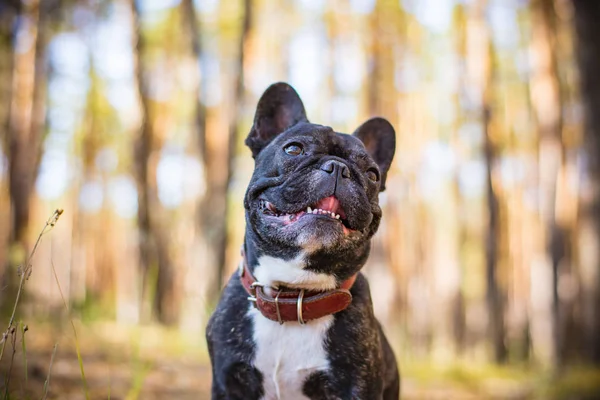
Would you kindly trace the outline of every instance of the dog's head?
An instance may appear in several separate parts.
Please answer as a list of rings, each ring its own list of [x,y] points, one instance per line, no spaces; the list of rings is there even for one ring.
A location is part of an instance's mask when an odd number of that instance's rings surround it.
[[[351,135],[336,132],[330,127],[309,123],[302,101],[292,87],[284,83],[276,83],[267,89],[258,103],[253,126],[245,142],[251,150],[255,161],[255,169],[245,197],[247,240],[251,239],[260,254],[291,259],[301,253],[306,254],[314,261],[307,266],[338,275],[334,264],[351,260],[362,265],[368,256],[370,239],[379,227],[381,215],[378,199],[379,192],[384,190],[386,175],[395,153],[395,134],[390,122],[381,118],[373,118],[363,124]],[[328,267],[319,266],[319,259],[327,260]]]

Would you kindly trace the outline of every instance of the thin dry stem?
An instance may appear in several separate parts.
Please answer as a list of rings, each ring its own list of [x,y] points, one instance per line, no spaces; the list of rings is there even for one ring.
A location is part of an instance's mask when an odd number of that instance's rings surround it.
[[[58,344],[57,342],[54,346],[51,358],[48,372],[47,377],[44,383],[44,394],[42,398],[42,400],[46,400],[49,391],[51,371],[56,352]]]
[[[14,327],[11,331],[11,336],[12,352],[11,359],[8,372],[5,378],[5,386],[4,399],[7,400],[9,399],[9,386],[14,362],[14,358],[16,353],[16,344],[17,334],[15,333],[15,329]]]
[[[29,277],[32,271],[32,267],[31,262],[40,242],[41,242],[42,236],[49,232],[55,225],[64,211],[61,209],[56,209],[54,212],[46,222],[35,243],[33,248],[28,257],[25,264],[25,267],[20,270],[20,279],[17,294],[10,319],[7,327],[0,340],[1,345],[0,352],[0,360],[2,360],[7,340],[9,335],[14,334],[13,328],[16,312],[23,290],[25,282]]]

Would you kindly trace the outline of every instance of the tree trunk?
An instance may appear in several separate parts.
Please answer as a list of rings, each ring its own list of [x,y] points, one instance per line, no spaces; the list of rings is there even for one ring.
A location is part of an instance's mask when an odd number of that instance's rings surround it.
[[[229,205],[230,203],[227,199],[227,193],[234,177],[234,171],[235,167],[234,162],[237,144],[240,142],[241,114],[243,109],[244,99],[244,66],[246,58],[247,41],[251,30],[252,24],[253,9],[252,0],[244,0],[243,19],[238,44],[238,49],[236,67],[236,76],[232,100],[233,110],[230,116],[229,127],[229,134],[227,154],[227,180],[222,192],[223,200],[225,203],[225,214],[223,220],[222,232],[218,246],[219,250],[219,255],[217,267],[216,281],[219,285],[214,288],[220,288],[224,279],[227,244],[227,222],[231,213]],[[216,299],[216,295],[212,297]]]
[[[134,163],[138,194],[138,210],[139,252],[142,282],[141,317],[146,320],[153,313],[149,310],[151,306],[156,316],[161,322],[171,324],[177,319],[176,311],[173,306],[174,288],[174,275],[168,252],[167,231],[161,227],[163,215],[157,192],[156,169],[156,153],[153,122],[150,110],[149,87],[149,72],[146,66],[144,57],[145,51],[145,42],[141,28],[141,19],[137,1],[131,0],[131,5],[133,26],[132,35],[134,46],[134,72],[141,109],[141,124],[139,134],[135,141]]]
[[[466,146],[461,139],[460,130],[465,122],[464,115],[461,104],[465,101],[466,91],[466,82],[465,78],[466,72],[466,42],[467,36],[465,7],[460,4],[455,6],[453,30],[456,36],[455,43],[458,63],[457,68],[459,72],[457,90],[454,96],[454,105],[456,109],[456,119],[454,125],[454,132],[451,138],[451,143],[457,155],[457,161],[453,178],[453,212],[454,216],[453,223],[453,246],[456,252],[456,274],[458,278],[450,300],[452,311],[452,327],[454,343],[457,354],[461,354],[465,347],[466,324],[465,317],[465,299],[463,291],[463,276],[466,268],[465,251],[465,244],[469,240],[465,219],[467,204],[461,192],[460,183],[461,162],[466,156],[465,152]]]
[[[46,65],[46,48],[49,32],[48,10],[40,10],[41,4],[34,2],[25,5],[20,18],[28,18],[33,24],[19,24],[19,28],[28,32],[17,33],[15,37],[31,37],[34,45],[24,51],[14,51],[12,82],[12,97],[8,130],[9,185],[12,213],[12,220],[10,237],[12,252],[16,259],[10,260],[17,263],[24,262],[28,247],[28,233],[30,214],[30,203],[41,154],[41,147],[44,128],[46,92],[45,78],[47,74]]]
[[[10,128],[11,118],[11,107],[13,91],[14,62],[16,58],[13,51],[15,47],[16,33],[15,25],[18,17],[22,11],[21,1],[14,1],[12,7],[6,6],[0,16],[0,138],[2,151],[0,157],[4,156],[10,160],[12,136]],[[13,222],[2,224],[0,235],[3,241],[0,245],[0,283],[8,286],[8,290],[0,290],[0,313],[11,312],[3,307],[9,307],[10,302],[3,300],[14,298],[17,278],[10,267],[12,263],[10,262],[11,244],[7,247],[7,242],[11,241]],[[5,177],[1,176],[0,190],[6,191]],[[2,210],[3,215],[10,216],[11,210]],[[22,255],[16,260],[18,264],[22,259]],[[8,237],[8,241],[3,240]]]
[[[228,189],[233,177],[233,163],[240,125],[241,102],[243,101],[244,84],[243,65],[244,67],[246,42],[251,28],[252,10],[252,0],[244,0],[243,20],[238,45],[238,57],[236,61],[236,78],[233,88],[233,92],[229,102],[233,105],[230,116],[228,131],[228,137],[224,148],[214,149],[207,151],[208,147],[205,128],[206,122],[206,113],[202,104],[198,103],[196,107],[196,126],[200,151],[206,179],[206,193],[200,201],[198,209],[198,229],[204,244],[203,248],[206,253],[203,257],[211,271],[211,280],[206,297],[211,305],[216,304],[222,288],[226,266],[228,201],[227,196]],[[182,4],[185,13],[186,23],[192,39],[192,48],[195,59],[200,61],[201,51],[200,31],[197,22],[194,6],[192,0],[185,0]],[[200,90],[200,85],[197,89],[199,96]]]
[[[190,37],[192,54],[197,64],[201,63],[202,48],[201,41],[200,27],[198,23],[197,16],[193,0],[182,0],[183,11],[182,15],[186,29],[187,36]],[[195,112],[195,121],[196,135],[202,163],[206,166],[206,109],[200,100],[201,88],[200,75],[194,92]]]
[[[486,259],[487,298],[489,325],[489,333],[492,343],[495,362],[502,363],[506,358],[506,349],[504,341],[505,332],[504,321],[504,303],[501,288],[499,283],[498,250],[500,239],[500,213],[499,200],[493,184],[493,167],[497,158],[496,148],[491,138],[490,126],[491,114],[490,105],[486,103],[483,110],[484,117],[485,137],[484,150],[486,170],[487,206],[489,215],[487,231],[485,239]]]
[[[383,115],[394,124],[397,119],[397,92],[394,79],[395,69],[395,52],[399,46],[398,40],[399,35],[396,30],[386,29],[386,27],[393,27],[397,25],[397,21],[402,15],[398,4],[377,0],[369,18],[370,41],[368,54],[370,58],[368,62],[366,85],[367,89],[366,97],[367,103],[366,111],[369,117]]]
[[[583,358],[597,365],[600,364],[600,315],[600,246],[600,112],[600,36],[600,2],[596,0],[573,0],[575,12],[574,18],[577,41],[577,47],[581,86],[581,93],[585,120],[583,149],[585,165],[584,176],[578,226],[578,258],[581,289],[584,339],[583,349]]]
[[[564,149],[562,143],[562,127],[561,96],[555,52],[556,44],[556,18],[551,0],[536,0],[531,3],[533,20],[532,27],[533,33],[531,48],[534,57],[533,74],[530,84],[531,101],[539,131],[539,140],[540,186],[542,203],[540,211],[542,220],[545,225],[545,242],[552,269],[552,296],[546,310],[542,309],[536,312],[542,319],[544,314],[552,320],[551,338],[547,341],[553,344],[548,350],[550,361],[557,367],[561,362],[561,344],[558,287],[559,266],[565,255],[564,228],[558,225],[556,214],[557,181],[564,158]]]
[[[484,131],[484,146],[483,150],[486,170],[486,198],[488,214],[487,232],[485,234],[486,275],[486,299],[488,314],[488,334],[493,350],[493,357],[496,362],[501,363],[505,361],[507,353],[505,344],[504,303],[503,293],[499,273],[499,246],[502,239],[501,232],[500,207],[499,200],[494,183],[494,167],[498,159],[496,139],[492,117],[494,64],[493,59],[494,54],[490,36],[490,32],[485,19],[487,0],[480,0],[472,8],[469,34],[472,48],[469,56],[468,65],[474,72],[476,81],[481,93],[480,118]]]
[[[3,151],[7,156],[8,137],[13,76],[13,65],[14,57],[13,53],[15,37],[15,22],[21,11],[21,4],[18,0],[11,5],[6,5],[2,13],[0,13],[0,105],[0,139]]]

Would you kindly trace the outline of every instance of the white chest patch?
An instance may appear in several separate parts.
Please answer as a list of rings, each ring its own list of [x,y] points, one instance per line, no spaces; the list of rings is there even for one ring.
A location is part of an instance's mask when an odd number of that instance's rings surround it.
[[[253,337],[256,347],[254,365],[263,375],[264,400],[283,399],[287,400],[306,399],[302,391],[304,383],[312,373],[329,369],[329,364],[325,347],[326,335],[333,322],[333,316],[331,315],[301,325],[297,322],[287,322],[282,325],[265,317],[250,303],[248,314],[253,321]],[[303,256],[290,261],[264,256],[259,259],[259,264],[254,271],[255,278],[266,285],[296,287],[325,290],[335,288],[336,282],[333,276],[304,270]]]
[[[283,399],[287,400],[306,399],[302,391],[304,383],[312,373],[330,368],[324,344],[327,332],[333,322],[333,316],[330,315],[301,325],[297,322],[287,322],[281,325],[264,317],[257,309],[250,305],[249,315],[252,319],[254,324],[253,338],[256,346],[254,365],[263,375],[264,400],[274,400]]]

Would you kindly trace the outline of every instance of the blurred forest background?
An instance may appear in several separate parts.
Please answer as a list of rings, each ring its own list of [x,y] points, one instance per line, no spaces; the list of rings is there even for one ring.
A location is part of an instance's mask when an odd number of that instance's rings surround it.
[[[35,256],[20,311],[45,358],[38,374],[45,377],[54,338],[66,334],[56,327],[68,320],[51,265],[82,336],[84,361],[95,363],[86,353],[106,350],[124,328],[135,349],[158,341],[156,332],[185,337],[182,354],[204,348],[203,330],[223,284],[237,265],[244,228],[242,198],[254,164],[244,144],[259,96],[270,83],[282,80],[291,83],[303,98],[310,120],[349,133],[371,115],[385,116],[396,127],[398,147],[386,191],[381,197],[385,215],[367,268],[376,310],[405,368],[404,392],[423,398],[600,398],[600,339],[600,3],[596,0],[79,0],[1,0],[0,9],[0,254],[2,322],[10,316],[19,280],[17,267],[24,263],[46,219],[56,207],[66,210],[51,234],[45,237]],[[430,370],[413,365],[453,366],[458,363],[474,368],[454,378],[490,382],[480,366],[498,364],[518,372],[492,372],[492,387],[477,385],[458,394],[419,392],[419,374],[427,376]],[[537,394],[538,380],[520,381],[530,370],[549,371],[545,385],[586,366],[585,378],[570,380],[571,389],[587,391],[587,395]],[[184,392],[147,392],[149,366],[142,373],[124,372],[141,398],[186,398]],[[199,367],[188,367],[193,399],[210,383],[196,387],[198,376],[210,382],[205,356]],[[113,382],[113,398],[118,398],[117,367],[96,366],[97,373]],[[59,379],[67,367],[55,371],[61,390],[77,384],[77,361],[72,359],[76,382]],[[519,385],[496,380],[501,376],[515,378]],[[166,377],[166,386],[186,383]],[[35,364],[35,346],[28,353]]]

